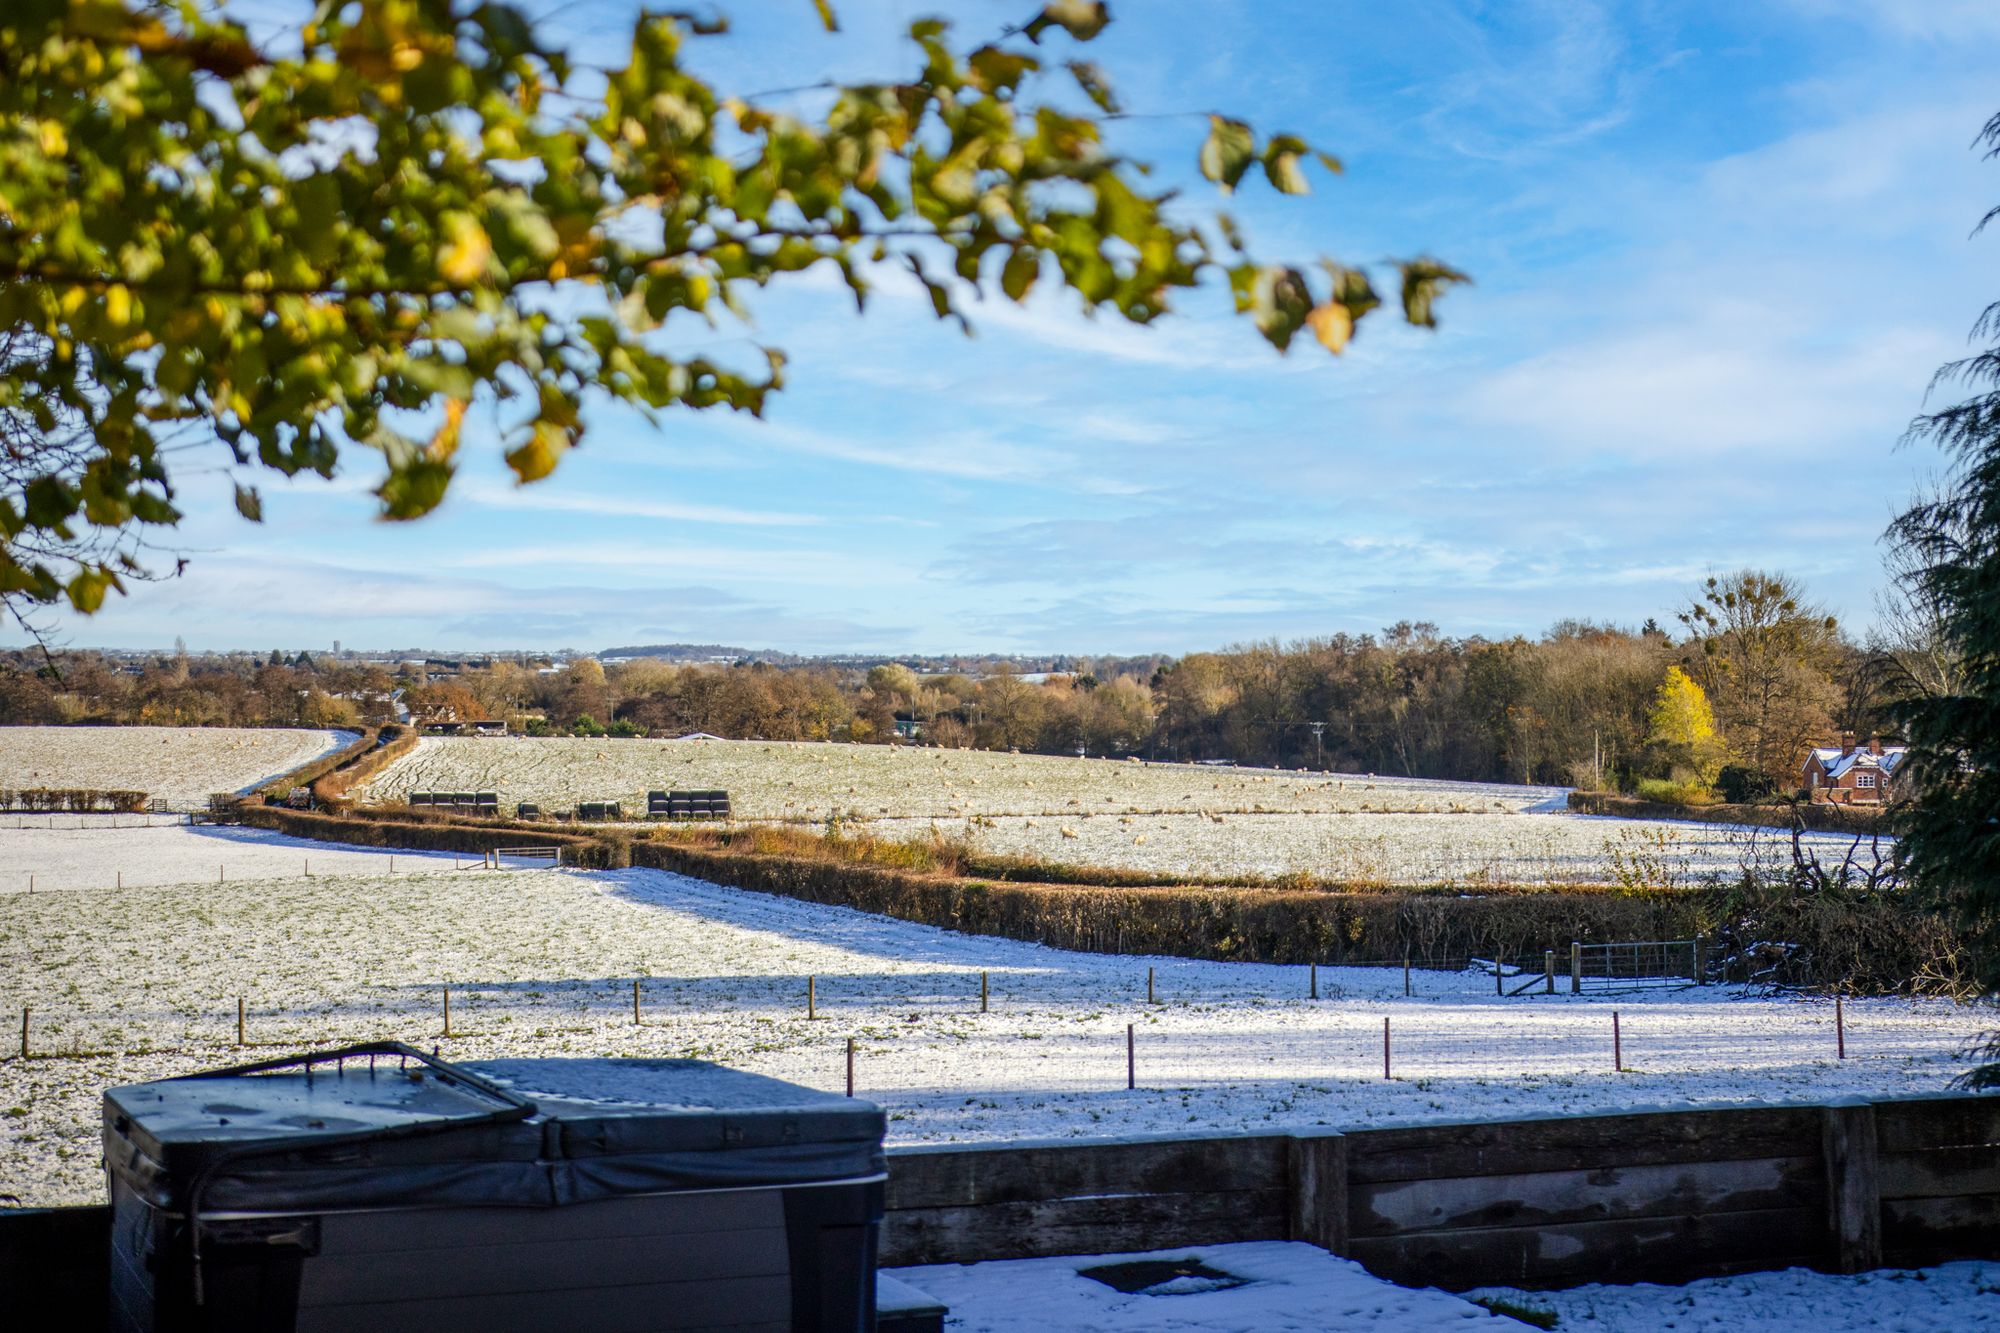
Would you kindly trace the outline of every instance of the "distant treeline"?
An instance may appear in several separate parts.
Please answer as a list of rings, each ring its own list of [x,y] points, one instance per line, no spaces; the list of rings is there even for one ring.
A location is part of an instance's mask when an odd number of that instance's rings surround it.
[[[1768,776],[1767,787],[1795,788],[1806,745],[1887,733],[1886,705],[1951,669],[1917,640],[1852,642],[1787,579],[1747,571],[1707,583],[1676,615],[1680,633],[1565,621],[1538,638],[1449,637],[1430,624],[1399,624],[1381,633],[1246,645],[1179,658],[1075,658],[1076,671],[1028,679],[1001,668],[984,675],[922,674],[898,664],[858,667],[576,661],[551,672],[503,661],[430,680],[308,660],[166,657],[134,670],[82,653],[48,664],[24,654],[0,662],[0,723],[91,722],[191,725],[337,725],[384,720],[392,690],[423,720],[507,720],[517,731],[847,741],[1299,766],[1424,777],[1630,788],[1644,778],[1710,781],[1724,762]],[[1675,727],[1662,722],[1670,668],[1679,668]],[[1697,754],[1686,738],[1710,728]],[[1685,727],[1691,697],[1699,726]]]

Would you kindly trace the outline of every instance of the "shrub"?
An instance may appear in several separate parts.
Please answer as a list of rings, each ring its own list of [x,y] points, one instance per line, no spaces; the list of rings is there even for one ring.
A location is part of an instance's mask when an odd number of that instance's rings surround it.
[[[1661,803],[1687,806],[1710,804],[1714,799],[1713,793],[1701,783],[1694,781],[1678,781],[1670,779],[1641,779],[1638,788],[1638,794],[1642,799]]]
[[[1746,804],[1768,799],[1776,795],[1778,786],[1775,780],[1760,770],[1744,765],[1731,764],[1722,768],[1717,779],[1717,789],[1723,801],[1733,804]]]

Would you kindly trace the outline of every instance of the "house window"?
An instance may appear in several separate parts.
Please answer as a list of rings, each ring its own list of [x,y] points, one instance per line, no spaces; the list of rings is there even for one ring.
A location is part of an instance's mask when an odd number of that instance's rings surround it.
[[[1856,784],[1857,788],[1872,789],[1877,786],[1876,775],[1872,773],[1861,773],[1856,776]]]

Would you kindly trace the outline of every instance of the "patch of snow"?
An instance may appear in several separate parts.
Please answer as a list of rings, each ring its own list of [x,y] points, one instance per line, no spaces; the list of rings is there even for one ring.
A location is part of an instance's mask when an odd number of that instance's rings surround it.
[[[1916,1270],[1885,1269],[1845,1277],[1798,1269],[1703,1280],[1684,1285],[1589,1285],[1563,1291],[1533,1293],[1497,1287],[1466,1293],[1467,1297],[1499,1300],[1520,1308],[1556,1315],[1559,1333],[1972,1333],[2000,1329],[2000,1262],[1967,1261]]]
[[[951,1310],[945,1326],[952,1333],[1050,1333],[1057,1329],[1098,1333],[1324,1333],[1328,1330],[1394,1330],[1398,1333],[1477,1333],[1498,1328],[1487,1310],[1444,1292],[1403,1288],[1374,1277],[1357,1264],[1301,1242],[1252,1242],[1188,1247],[1134,1254],[999,1261],[970,1265],[934,1265],[888,1270],[894,1278],[937,1299]],[[1228,1287],[1198,1280],[1170,1283],[1130,1295],[1080,1274],[1081,1270],[1112,1263],[1191,1258],[1247,1281]]]

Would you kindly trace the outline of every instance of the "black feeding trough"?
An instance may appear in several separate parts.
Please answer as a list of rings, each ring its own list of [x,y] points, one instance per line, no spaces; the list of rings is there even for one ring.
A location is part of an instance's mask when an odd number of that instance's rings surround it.
[[[111,1327],[123,1330],[576,1330],[867,1330],[873,1327],[876,1235],[883,1204],[883,1113],[874,1105],[692,1060],[503,1060],[451,1065],[402,1044],[378,1044],[110,1090],[104,1096],[104,1139],[113,1214]]]

